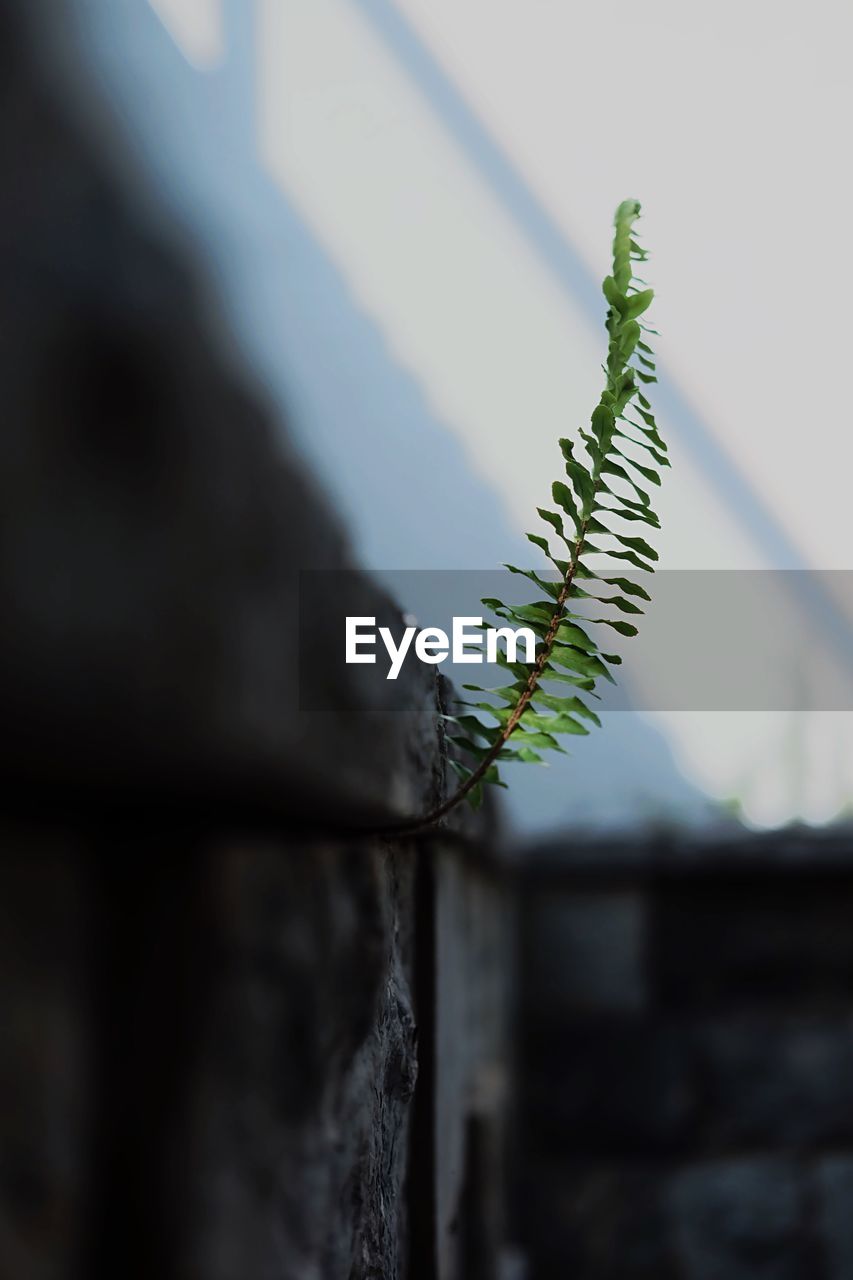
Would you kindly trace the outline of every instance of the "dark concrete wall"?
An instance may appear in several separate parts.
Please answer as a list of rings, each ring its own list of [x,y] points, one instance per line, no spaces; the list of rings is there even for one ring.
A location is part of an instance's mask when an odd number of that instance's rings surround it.
[[[500,877],[490,861],[491,819],[459,820],[468,840],[390,841],[376,832],[392,818],[423,813],[444,795],[446,758],[441,716],[448,693],[422,666],[395,686],[351,681],[348,668],[322,659],[342,642],[321,608],[313,622],[314,660],[298,685],[299,569],[330,570],[338,611],[397,620],[396,609],[351,568],[344,535],[238,361],[214,299],[185,254],[171,246],[151,201],[111,161],[110,126],[69,91],[80,75],[43,63],[23,27],[24,7],[0,2],[0,619],[0,1276],[15,1280],[200,1277],[210,1280],[324,1280],[463,1275],[464,1240],[500,1245],[499,1164],[468,1160],[470,1116],[485,1117],[490,1142],[499,1130],[500,1091],[476,1092],[486,1078],[503,1078],[505,1006],[490,974],[502,925]]]
[[[530,1252],[533,1280],[570,1276],[584,1280],[843,1280],[853,1273],[853,836],[791,833],[714,843],[669,839],[632,844],[580,842],[530,852],[522,904],[522,1008],[517,1199],[521,1236]]]

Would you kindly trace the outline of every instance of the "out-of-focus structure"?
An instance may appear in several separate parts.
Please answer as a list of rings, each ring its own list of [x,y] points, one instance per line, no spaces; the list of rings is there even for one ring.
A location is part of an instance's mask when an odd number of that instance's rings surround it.
[[[663,835],[638,841],[570,840],[528,850],[520,905],[519,1117],[513,1200],[532,1275],[539,1280],[713,1280],[802,1279],[843,1280],[853,1268],[853,1085],[853,933],[853,845],[849,831],[823,835],[794,831],[720,841]]]
[[[431,809],[447,785],[442,683],[420,667],[394,704],[383,679],[365,691],[331,660],[336,637],[322,608],[312,622],[316,677],[299,669],[299,570],[310,568],[336,576],[350,612],[398,621],[397,609],[353,566],[336,516],[317,494],[245,370],[235,363],[204,280],[101,150],[64,64],[50,64],[36,16],[1,5],[0,250],[5,287],[0,298],[0,614],[0,767],[3,777],[0,872],[0,1275],[21,1280],[43,1277],[347,1277],[476,1274],[475,1257],[493,1269],[503,1242],[500,1151],[507,1090],[506,967],[510,952],[493,819],[486,816],[426,843],[381,837],[390,821]]]

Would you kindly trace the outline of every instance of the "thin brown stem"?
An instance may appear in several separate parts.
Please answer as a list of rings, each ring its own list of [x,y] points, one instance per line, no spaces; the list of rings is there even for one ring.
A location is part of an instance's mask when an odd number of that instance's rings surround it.
[[[476,767],[452,795],[429,814],[388,829],[388,834],[402,835],[418,833],[432,828],[485,780],[507,742],[518,727],[535,694],[551,656],[584,545],[587,529],[598,506],[599,489],[612,493],[602,481],[601,470],[612,446],[617,421],[636,390],[635,370],[629,362],[638,338],[635,321],[651,302],[652,291],[648,288],[643,296],[632,293],[633,305],[628,306],[632,275],[631,262],[636,245],[631,238],[633,224],[640,212],[638,201],[626,200],[617,208],[613,246],[613,274],[604,280],[603,291],[610,305],[607,313],[606,328],[609,336],[605,391],[592,418],[595,444],[587,433],[581,433],[594,463],[591,475],[592,493],[577,493],[582,500],[583,519],[576,515],[578,533],[542,646],[517,702],[497,736]],[[565,451],[569,476],[573,481],[578,471],[570,463],[571,445]],[[625,324],[634,325],[628,348],[625,354]],[[606,427],[596,426],[596,413],[604,409]],[[610,465],[609,471],[629,480],[623,469]],[[626,369],[632,371],[625,382]]]
[[[586,518],[582,523],[554,608],[554,612],[541,649],[516,706],[497,739],[476,768],[454,793],[433,811],[422,817],[389,829],[387,834],[391,836],[417,834],[432,827],[453,810],[484,778],[517,727],[537,688],[550,657],[578,565],[585,537],[587,522]],[[596,475],[596,491],[599,479]]]

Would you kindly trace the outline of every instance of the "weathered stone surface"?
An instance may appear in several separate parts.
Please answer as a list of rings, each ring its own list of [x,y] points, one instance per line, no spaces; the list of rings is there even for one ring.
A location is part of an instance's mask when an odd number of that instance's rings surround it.
[[[486,984],[488,1015],[476,1021],[469,986],[500,945],[500,913],[487,892],[472,907],[465,870],[437,880],[419,875],[431,857],[456,855],[381,837],[375,828],[394,816],[418,816],[445,794],[442,682],[414,663],[399,682],[364,681],[331,659],[342,640],[328,610],[315,617],[312,688],[298,685],[299,570],[327,570],[340,611],[398,622],[398,610],[352,568],[344,535],[231,349],[217,303],[105,144],[112,127],[81,112],[67,86],[86,77],[41,60],[44,42],[61,61],[68,51],[51,26],[58,7],[0,0],[0,399],[0,758],[4,813],[28,814],[38,830],[0,860],[0,1080],[6,1105],[0,1125],[0,1276],[23,1280],[190,1280],[394,1280],[406,1270],[408,1222],[418,1204],[405,1179],[411,1161],[427,1201],[420,1229],[437,1254],[454,1221],[458,1240],[497,1185],[497,1161],[471,1193],[464,1156],[471,1110],[498,1120],[503,1097],[482,1101],[482,1078],[498,1073],[500,982]],[[456,997],[444,1016],[418,993],[428,972],[443,1002],[451,982],[436,949],[438,915],[470,933],[459,941]],[[421,1034],[432,1051],[417,1146],[409,1145]],[[450,1249],[430,1274],[452,1280],[458,1259]]]
[[[192,1081],[191,1193],[196,1212],[188,1246],[187,1274],[226,1280],[236,1276],[277,1276],[286,1260],[287,1275],[351,1278],[401,1274],[404,1224],[403,1199],[409,1108],[417,1076],[412,978],[413,861],[409,850],[394,853],[368,848],[314,847],[234,848],[211,857],[220,957],[212,979],[198,1070]]]

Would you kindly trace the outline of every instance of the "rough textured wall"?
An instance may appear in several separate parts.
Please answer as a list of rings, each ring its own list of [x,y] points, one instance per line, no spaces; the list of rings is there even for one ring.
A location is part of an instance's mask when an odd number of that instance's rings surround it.
[[[531,853],[522,906],[522,1052],[517,1199],[534,1280],[571,1276],[586,1280],[847,1280],[853,1269],[853,835],[782,834],[717,844],[665,839],[635,844],[580,843]]]
[[[403,1187],[406,1171],[408,1119],[417,1076],[413,987],[413,851],[360,847],[266,848],[244,844],[211,854],[219,956],[196,1050],[197,1063],[186,1085],[190,1093],[193,1223],[189,1245],[190,1273],[223,1280],[237,1276],[369,1277],[402,1274],[406,1244]]]
[[[39,827],[4,827],[0,868],[0,1010],[3,1026],[0,1073],[4,1102],[0,1124],[0,1275],[18,1278],[135,1275],[229,1277],[365,1277],[402,1275],[405,1259],[407,1130],[417,1072],[412,967],[415,851],[360,844],[352,847],[247,837],[195,843],[165,830],[130,842],[121,827],[102,827],[93,845],[82,831],[46,836]]]
[[[343,570],[347,545],[334,517],[288,450],[232,347],[208,290],[116,174],[100,118],[97,146],[67,82],[42,65],[22,26],[24,7],[0,2],[0,267],[0,618],[0,764],[4,785],[0,816],[0,1276],[23,1280],[198,1277],[214,1280],[390,1280],[404,1271],[413,1208],[419,1240],[435,1238],[440,1157],[433,1123],[436,1087],[459,1091],[439,1104],[464,1128],[469,1084],[480,1058],[498,1053],[497,1033],[474,1052],[458,1020],[450,1049],[466,1066],[440,1085],[436,1065],[436,847],[357,835],[394,816],[423,813],[444,793],[441,682],[415,665],[393,689],[349,683],[346,668],[321,660],[341,638],[316,617],[315,687],[298,688],[298,569]],[[339,576],[347,612],[395,621],[396,609],[355,573]],[[418,1036],[430,1044],[429,1082],[414,1148],[408,1140],[418,1073]],[[431,1249],[415,1253],[412,1274],[433,1275]],[[38,38],[38,13],[62,14],[58,5],[26,10]],[[297,693],[310,694],[312,716],[297,714]],[[466,1219],[455,1192],[457,1230]]]

